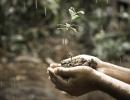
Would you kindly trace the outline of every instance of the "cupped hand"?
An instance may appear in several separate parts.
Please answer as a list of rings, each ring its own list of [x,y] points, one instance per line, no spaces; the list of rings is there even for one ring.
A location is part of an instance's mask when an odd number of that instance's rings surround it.
[[[96,80],[98,79],[96,70],[93,69],[93,68],[86,66],[79,66],[67,68],[61,67],[60,64],[51,64],[51,65],[48,69],[49,77],[51,81],[55,84],[56,88],[57,88],[70,94],[71,95],[75,96],[79,96],[86,93],[97,89],[96,84]]]

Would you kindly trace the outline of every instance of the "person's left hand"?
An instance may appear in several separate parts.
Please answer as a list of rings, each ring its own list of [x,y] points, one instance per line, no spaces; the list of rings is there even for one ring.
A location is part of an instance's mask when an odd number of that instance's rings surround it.
[[[95,85],[97,81],[98,77],[97,75],[97,71],[90,67],[86,66],[79,66],[68,68],[61,67],[60,64],[52,64],[51,67],[48,68],[49,77],[51,81],[55,84],[56,88],[57,88],[70,94],[71,95],[75,96],[79,96],[86,93],[97,89],[96,85]]]

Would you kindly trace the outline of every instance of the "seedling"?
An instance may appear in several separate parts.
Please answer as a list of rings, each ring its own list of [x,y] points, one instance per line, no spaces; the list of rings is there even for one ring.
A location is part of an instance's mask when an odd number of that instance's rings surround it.
[[[74,8],[72,7],[69,8],[69,13],[71,17],[68,23],[67,21],[65,24],[58,24],[59,27],[57,29],[69,31],[68,30],[72,31],[71,30],[74,32],[78,32],[77,31],[76,27],[79,26],[71,23],[77,20],[77,19],[81,17],[81,15],[85,14],[84,11],[80,11],[76,12]]]
[[[73,8],[75,7],[70,7],[69,10],[70,17],[69,21],[64,23],[65,24],[58,24],[58,28],[57,29],[65,31],[73,31],[75,33],[79,32],[77,31],[77,29],[78,31],[77,26],[79,26],[72,23],[74,22],[82,16],[80,15],[84,15],[85,14],[84,11],[79,11],[75,12],[77,11]],[[71,62],[72,60],[72,54],[69,50],[67,45],[64,41],[63,44],[65,47],[68,53],[71,58]],[[65,37],[63,37],[64,39],[62,40],[65,40]],[[64,34],[64,36],[65,36],[65,35]]]

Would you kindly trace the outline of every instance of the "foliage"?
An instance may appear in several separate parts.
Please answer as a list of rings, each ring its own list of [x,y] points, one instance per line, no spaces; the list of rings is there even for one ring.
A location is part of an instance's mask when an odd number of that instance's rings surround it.
[[[106,40],[103,38],[99,41],[103,41],[99,43],[95,36],[101,31],[99,30],[104,30],[105,34],[106,35],[110,33],[109,31],[109,27],[111,27],[110,22],[113,22],[113,19],[111,15],[111,8],[108,0],[76,0],[78,1],[70,0],[63,1],[61,0],[0,0],[0,48],[9,53],[10,53],[14,55],[25,53],[39,53],[44,47],[43,43],[46,37],[52,37],[57,36],[58,32],[60,37],[62,38],[61,31],[60,32],[56,31],[57,28],[57,24],[62,23],[58,27],[62,29],[68,30],[72,30],[73,32],[77,32],[77,38],[78,42],[82,43],[83,47],[85,48],[87,53],[93,53],[104,58],[112,58],[111,56],[119,57],[120,55],[125,54],[126,49],[124,49],[124,44],[130,44],[129,43],[129,39],[120,37],[116,40],[112,38]],[[119,33],[123,34],[128,33],[129,35],[130,29],[129,31],[130,18],[128,13],[124,12],[117,15],[119,16],[114,16],[114,18],[121,19],[121,28],[117,27],[117,30],[114,31],[113,34]],[[72,36],[68,34],[70,38],[74,38],[73,34]],[[106,52],[102,55],[99,53],[104,51]],[[113,27],[118,26],[119,23],[118,23]],[[77,30],[77,25],[81,27],[78,27],[79,30]],[[85,13],[86,14],[82,17],[80,16],[84,14]],[[90,49],[90,52],[87,51],[87,49]],[[78,9],[82,9],[79,12]],[[128,37],[125,34],[124,37]],[[110,46],[106,46],[107,43]],[[114,46],[115,50],[112,49]],[[80,17],[80,20],[77,19]],[[69,9],[69,14],[68,12]]]
[[[119,38],[118,36],[120,36],[115,34],[117,33],[114,33],[114,36],[111,32],[112,35],[111,36],[109,32],[109,34],[104,32],[103,30],[98,33],[97,34],[94,39],[95,45],[95,50],[94,48],[93,53],[103,59],[110,59],[108,60],[112,59],[116,59],[119,58],[125,54],[127,52],[125,51],[130,51],[130,48],[129,43],[126,38],[126,36],[122,36],[122,34]]]
[[[58,4],[59,1],[57,0],[21,0],[23,1],[17,0],[1,0],[0,3],[0,43],[0,47],[4,49],[4,50],[15,54],[25,52],[27,52],[31,50],[33,51],[34,48],[38,48],[40,47],[34,45],[41,44],[42,40],[43,42],[44,34],[45,36],[48,32],[46,30],[52,29],[54,22],[55,24],[56,18],[53,16],[57,16],[56,13],[57,15],[59,5]],[[47,18],[44,11],[46,7],[48,17]],[[48,24],[47,26],[45,25]]]

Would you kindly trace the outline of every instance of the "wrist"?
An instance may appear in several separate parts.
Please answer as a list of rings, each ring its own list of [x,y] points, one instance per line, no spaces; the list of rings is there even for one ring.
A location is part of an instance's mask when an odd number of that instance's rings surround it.
[[[96,73],[97,77],[97,81],[96,84],[98,88],[97,89],[104,92],[109,94],[114,97],[116,97],[117,99],[121,98],[119,99],[123,98],[121,99],[127,98],[125,99],[127,100],[127,99],[130,100],[130,85],[127,84],[121,81],[111,77],[102,73],[98,72]]]

